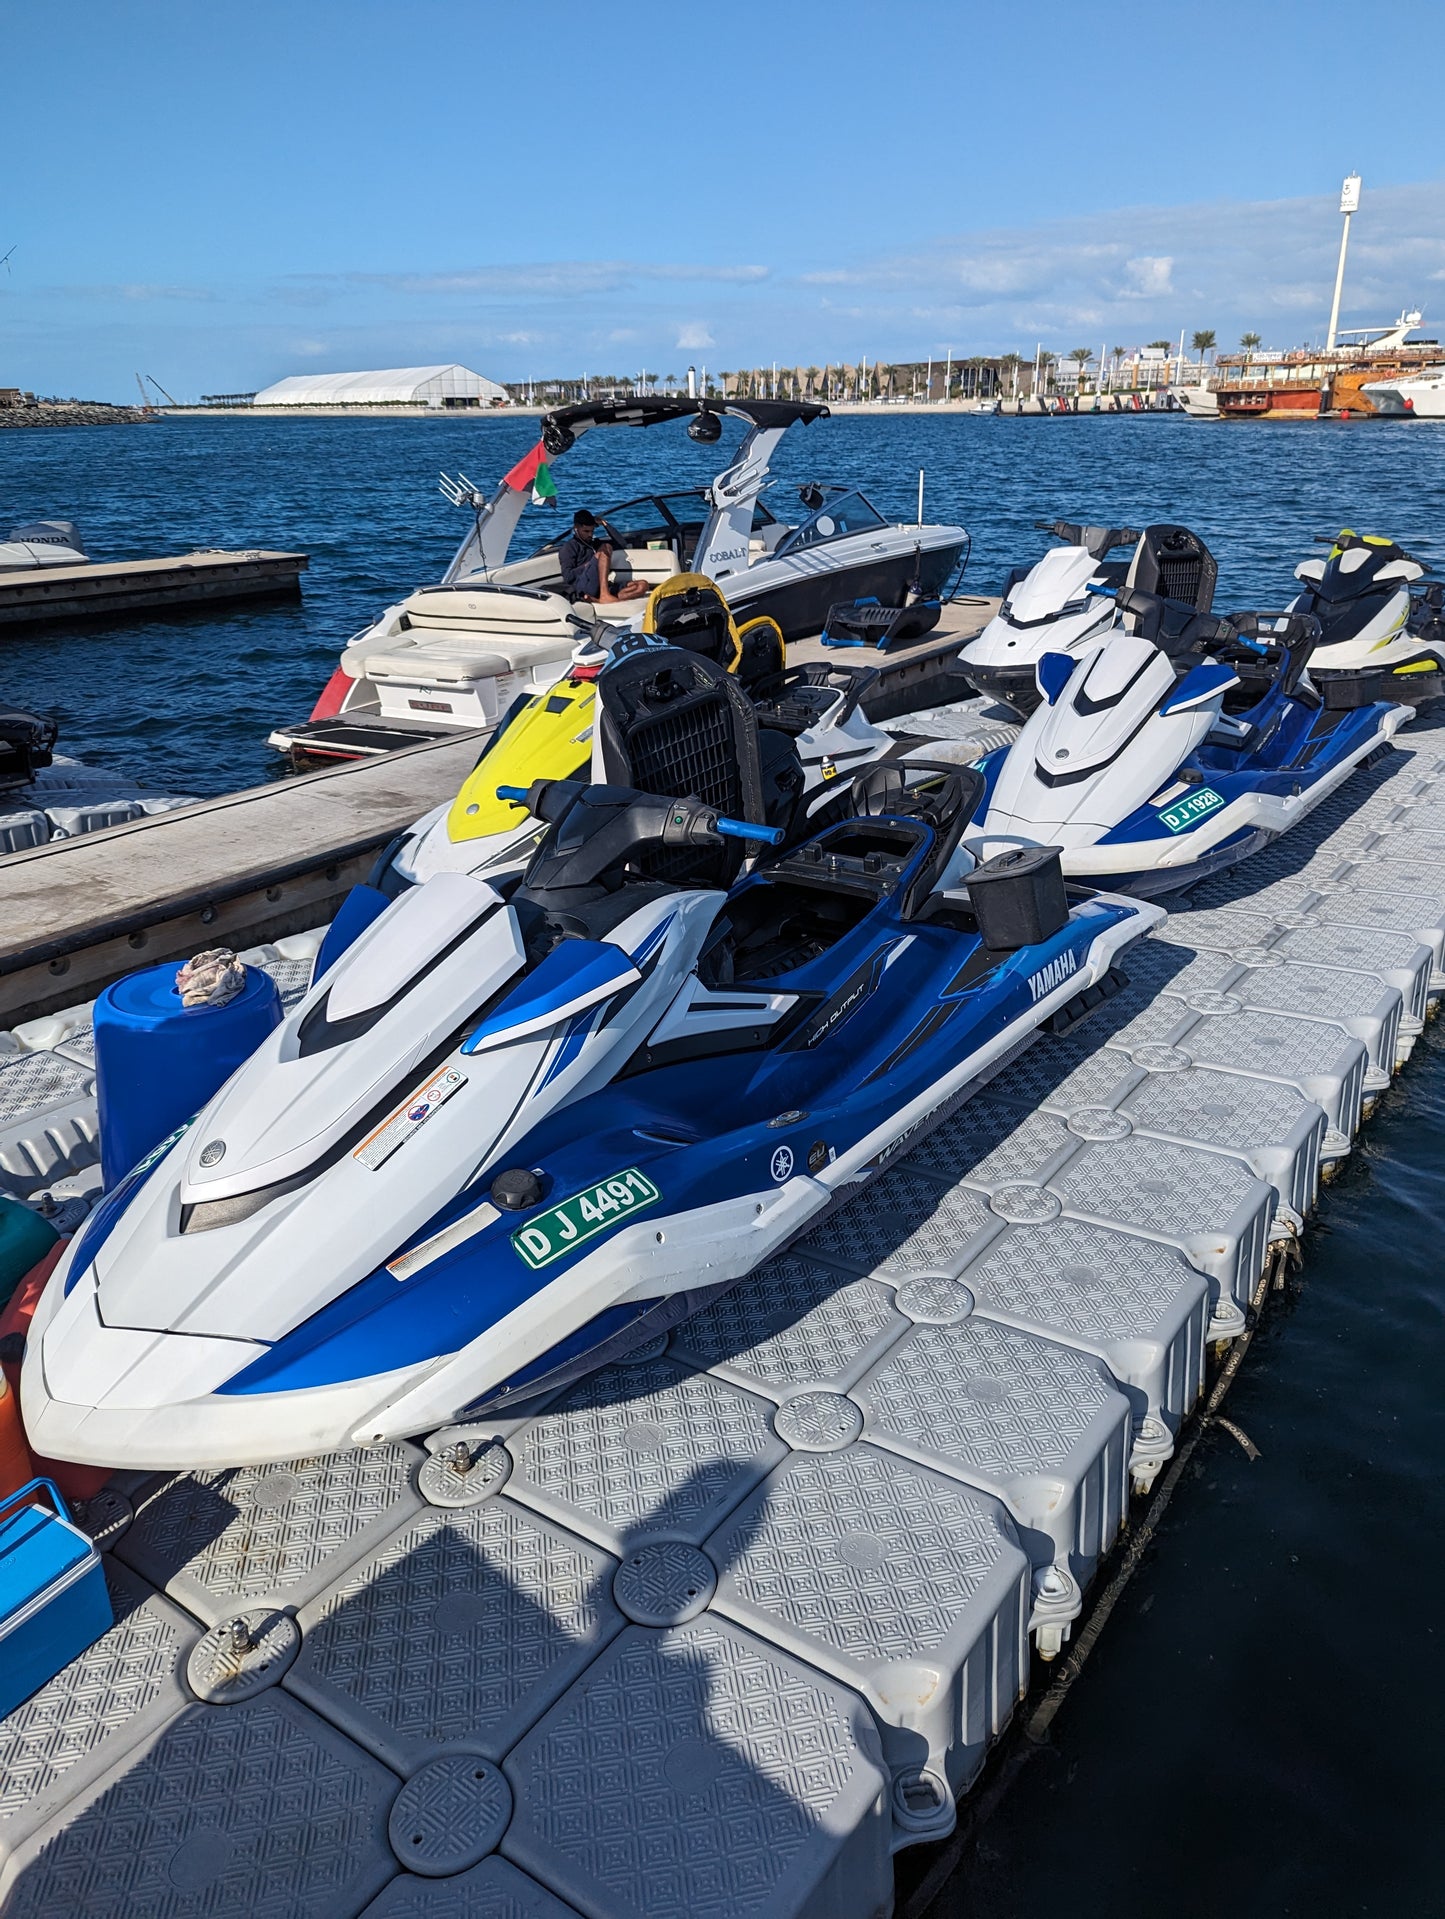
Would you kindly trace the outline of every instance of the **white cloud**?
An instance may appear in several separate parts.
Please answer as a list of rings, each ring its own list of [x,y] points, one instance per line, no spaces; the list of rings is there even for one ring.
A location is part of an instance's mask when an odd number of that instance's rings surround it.
[[[679,329],[675,343],[676,348],[681,351],[689,351],[713,348],[717,344],[706,322],[691,322],[685,324]]]
[[[1172,294],[1174,290],[1172,283],[1173,258],[1168,255],[1135,257],[1127,260],[1124,266],[1125,286],[1123,290],[1125,297],[1152,299]]]

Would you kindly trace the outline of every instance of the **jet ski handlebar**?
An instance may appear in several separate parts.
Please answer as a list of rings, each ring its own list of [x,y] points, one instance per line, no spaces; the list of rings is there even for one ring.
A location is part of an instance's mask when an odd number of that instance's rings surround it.
[[[528,889],[587,886],[647,847],[676,848],[720,843],[729,837],[776,846],[785,838],[784,829],[730,818],[694,798],[673,799],[624,787],[588,783],[583,780],[536,780],[529,787],[499,786],[496,797],[522,806],[555,829],[542,840],[528,873]]]
[[[1142,536],[1140,529],[1125,527],[1090,526],[1056,520],[1049,523],[1041,520],[1034,523],[1035,529],[1049,532],[1068,545],[1084,547],[1092,559],[1102,560],[1109,551],[1124,545],[1136,545]]]
[[[1311,648],[1320,638],[1321,623],[1311,614],[1288,612],[1242,612],[1219,616],[1202,613],[1186,604],[1138,588],[1118,588],[1113,595],[1121,611],[1133,617],[1135,634],[1171,656],[1208,653],[1221,660],[1280,661],[1307,644]]]

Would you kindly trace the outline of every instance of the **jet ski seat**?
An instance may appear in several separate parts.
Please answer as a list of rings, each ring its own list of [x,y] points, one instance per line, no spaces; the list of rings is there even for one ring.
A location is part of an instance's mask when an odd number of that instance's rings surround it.
[[[787,828],[803,788],[804,774],[790,733],[760,724],[757,710],[736,676],[702,654],[643,637],[620,642],[598,680],[598,723],[602,769],[605,782],[671,798],[693,797],[728,817]],[[662,877],[709,885],[731,885],[744,857],[743,843],[731,840],[724,845],[647,854],[647,869]]]
[[[680,572],[663,582],[649,596],[641,630],[706,658],[737,675],[750,690],[757,682],[785,670],[785,642],[778,623],[765,615],[737,624],[722,590],[706,575]]]
[[[1144,528],[1124,583],[1127,587],[1191,606],[1198,613],[1210,612],[1217,576],[1217,563],[1203,542],[1186,527],[1163,523]]]
[[[933,830],[933,844],[927,859],[909,885],[900,905],[905,920],[922,915],[954,856],[964,832],[985,796],[986,781],[978,768],[950,763],[910,760],[905,767],[889,762],[865,768],[853,782],[854,811],[863,818],[880,815],[919,819]]]

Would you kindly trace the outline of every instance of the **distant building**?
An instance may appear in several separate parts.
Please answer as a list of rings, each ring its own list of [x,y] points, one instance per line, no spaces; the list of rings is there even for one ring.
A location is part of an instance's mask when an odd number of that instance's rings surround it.
[[[461,366],[454,364],[344,373],[298,375],[286,378],[255,394],[253,404],[258,407],[274,406],[325,407],[405,405],[444,408],[474,408],[506,403],[509,397],[505,387]]]

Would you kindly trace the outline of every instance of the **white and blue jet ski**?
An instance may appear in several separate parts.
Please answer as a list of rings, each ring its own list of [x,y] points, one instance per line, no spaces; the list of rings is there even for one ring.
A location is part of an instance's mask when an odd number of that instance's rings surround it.
[[[985,842],[1058,845],[1067,877],[1148,896],[1180,890],[1235,864],[1290,828],[1388,742],[1411,715],[1411,707],[1386,701],[1334,703],[1311,685],[1307,669],[1321,630],[1309,613],[1247,613],[1219,619],[1142,590],[1125,588],[1116,595],[1123,623],[1081,653],[1047,653],[1036,664],[1040,703],[1013,744],[981,761],[989,787],[982,831]]]
[[[965,674],[977,691],[1026,717],[1040,703],[1034,668],[1045,653],[1080,654],[1120,623],[1114,595],[1122,586],[1155,593],[1209,613],[1217,574],[1216,562],[1200,538],[1182,525],[1158,524],[1142,529],[1084,525],[1061,521],[1035,523],[1059,542],[1030,567],[1017,566],[1006,581],[1000,610],[958,656]],[[1128,560],[1113,560],[1108,555],[1125,546],[1134,548]]]
[[[750,1271],[942,1115],[990,1067],[1046,1023],[1070,1019],[1105,996],[1119,953],[1157,920],[1158,909],[1122,898],[1066,894],[1056,850],[1035,848],[981,860],[969,837],[985,782],[974,768],[945,767],[910,788],[897,765],[872,766],[822,830],[780,846],[801,782],[764,784],[750,702],[735,699],[711,663],[665,648],[686,683],[667,714],[643,697],[617,706],[618,750],[629,784],[540,781],[518,796],[548,828],[525,873],[499,883],[448,871],[338,917],[307,996],[186,1128],[109,1192],[56,1270],[32,1325],[21,1388],[28,1435],[44,1455],[135,1468],[226,1466],[377,1443],[524,1402],[650,1337]]]

